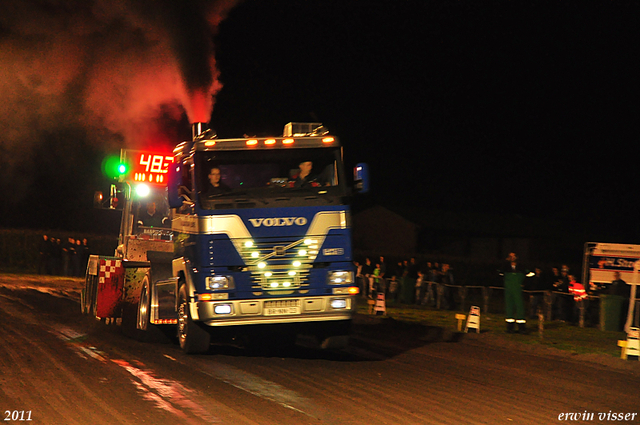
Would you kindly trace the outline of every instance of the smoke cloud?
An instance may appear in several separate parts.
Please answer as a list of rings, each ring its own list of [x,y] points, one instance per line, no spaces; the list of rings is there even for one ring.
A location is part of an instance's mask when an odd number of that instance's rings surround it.
[[[23,150],[25,141],[40,139],[43,133],[51,133],[63,128],[79,126],[102,143],[112,140],[121,147],[140,145],[148,135],[158,133],[159,118],[180,121],[186,111],[189,121],[209,121],[215,95],[220,89],[214,56],[213,37],[219,24],[236,1],[174,0],[4,0],[0,5],[0,154],[8,154],[19,145]]]
[[[90,207],[91,192],[98,189],[102,181],[99,164],[106,153],[116,153],[122,148],[172,147],[190,133],[185,117],[190,121],[209,122],[216,93],[221,89],[215,62],[213,39],[219,24],[237,0],[1,0],[0,5],[0,191],[5,194],[5,202],[0,203],[0,227],[76,228],[83,226],[96,230],[80,212]]]

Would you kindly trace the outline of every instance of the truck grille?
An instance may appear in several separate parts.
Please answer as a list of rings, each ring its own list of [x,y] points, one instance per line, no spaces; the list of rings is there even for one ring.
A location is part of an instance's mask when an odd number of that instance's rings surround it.
[[[292,299],[294,300],[287,300],[269,301],[265,301],[264,304],[264,308],[275,308],[296,307],[300,307],[300,300],[296,299]]]
[[[273,291],[280,291],[303,288],[309,286],[309,272],[318,253],[319,246],[323,242],[318,238],[270,238],[255,240],[241,240],[236,242],[236,246],[239,250],[241,255],[251,274],[252,288]]]

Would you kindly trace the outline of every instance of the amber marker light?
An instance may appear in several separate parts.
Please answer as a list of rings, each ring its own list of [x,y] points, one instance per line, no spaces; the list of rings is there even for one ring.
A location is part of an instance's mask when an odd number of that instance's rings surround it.
[[[275,139],[268,139],[264,141],[264,144],[267,145],[275,145],[276,141]]]
[[[258,144],[258,140],[254,139],[249,139],[251,140],[247,140],[246,143],[247,146],[254,146]]]
[[[349,287],[348,289],[348,293],[351,295],[355,295],[359,294],[359,288],[357,287]]]
[[[205,147],[211,147],[215,146],[216,142],[217,141],[213,141],[209,140],[204,143]]]
[[[282,140],[283,145],[289,145],[294,143],[294,139],[291,138],[287,138]]]
[[[327,144],[332,143],[335,141],[334,137],[326,137],[322,139],[322,142]]]

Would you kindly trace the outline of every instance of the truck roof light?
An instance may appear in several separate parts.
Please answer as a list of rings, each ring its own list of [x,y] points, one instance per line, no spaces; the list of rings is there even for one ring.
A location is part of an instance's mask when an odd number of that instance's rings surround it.
[[[215,146],[216,142],[217,141],[211,140],[207,140],[209,141],[205,141],[204,145],[207,147],[211,147]]]
[[[333,143],[335,141],[334,137],[326,137],[322,139],[322,142],[325,143]]]
[[[249,146],[254,146],[258,144],[258,140],[256,139],[250,139],[246,141],[246,145]]]
[[[264,142],[265,145],[275,145],[276,141],[275,139],[266,139]]]
[[[283,139],[282,142],[285,145],[293,144],[294,143],[294,139],[290,138],[285,138],[287,139]]]

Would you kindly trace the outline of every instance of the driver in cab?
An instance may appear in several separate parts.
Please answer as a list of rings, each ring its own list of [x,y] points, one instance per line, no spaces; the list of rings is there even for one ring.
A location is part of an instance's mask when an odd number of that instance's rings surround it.
[[[210,170],[208,177],[208,182],[206,190],[202,193],[207,197],[219,195],[230,192],[231,188],[221,181],[221,172],[220,168],[214,166]]]
[[[148,202],[146,205],[146,210],[139,215],[138,220],[138,225],[148,227],[163,227],[165,223],[166,219],[163,215],[157,212],[156,202]]]

